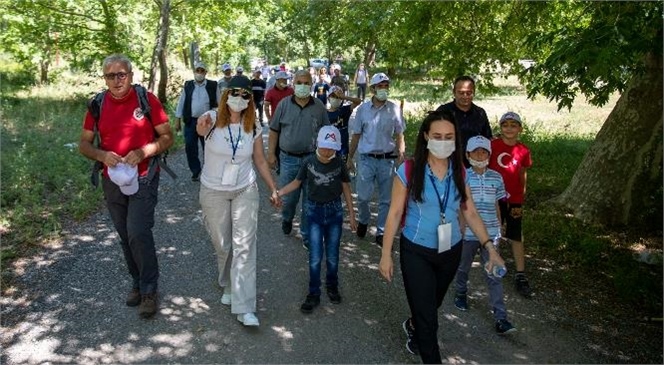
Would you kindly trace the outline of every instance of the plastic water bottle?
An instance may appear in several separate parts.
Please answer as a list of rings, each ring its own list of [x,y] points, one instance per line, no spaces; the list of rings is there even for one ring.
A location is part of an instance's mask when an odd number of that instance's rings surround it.
[[[489,263],[487,262],[484,267],[485,270],[488,275],[497,278],[501,278],[505,276],[507,272],[507,270],[505,266],[501,265],[494,265],[491,271],[489,271],[488,266],[489,268]]]

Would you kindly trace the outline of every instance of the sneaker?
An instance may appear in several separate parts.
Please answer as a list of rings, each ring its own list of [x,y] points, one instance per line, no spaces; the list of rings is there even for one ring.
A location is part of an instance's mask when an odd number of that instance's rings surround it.
[[[517,331],[517,330],[510,322],[505,319],[500,320],[496,321],[495,327],[497,334],[501,335],[505,335],[513,333]]]
[[[292,222],[286,221],[282,221],[282,230],[285,235],[289,235],[291,233],[292,229]]]
[[[138,288],[134,288],[127,294],[126,301],[126,305],[130,307],[134,307],[139,305],[141,302],[141,296]]]
[[[248,312],[250,313],[238,314],[237,316],[237,320],[243,323],[244,326],[259,326],[259,321],[257,317],[256,317],[254,313]]]
[[[340,304],[342,299],[338,290],[338,288],[334,287],[336,288],[328,288],[327,290],[327,294],[332,304]]]
[[[454,299],[454,304],[457,309],[461,311],[467,311],[468,309],[467,296],[464,294],[460,295],[456,295]]]
[[[138,309],[139,315],[143,318],[149,318],[153,316],[157,311],[157,293],[147,294],[141,295],[141,302]]]
[[[314,308],[320,304],[320,295],[316,295],[308,294],[305,301],[300,308],[302,312],[307,314],[312,313]]]
[[[378,235],[375,240],[376,244],[380,247],[384,246],[383,245],[383,235]]]
[[[412,322],[410,318],[408,318],[402,323],[402,327],[407,337],[406,348],[408,352],[414,355],[418,355],[419,351],[418,346],[415,339],[415,330],[412,326]]]
[[[221,303],[224,305],[231,305],[232,299],[232,298],[231,294],[223,294],[221,298]]]
[[[515,280],[515,285],[517,292],[526,298],[530,298],[532,294],[532,289],[531,289],[528,281],[525,275],[521,274],[517,274]]]
[[[357,229],[356,233],[359,238],[364,238],[366,235],[368,226],[367,224],[359,223],[357,225]]]

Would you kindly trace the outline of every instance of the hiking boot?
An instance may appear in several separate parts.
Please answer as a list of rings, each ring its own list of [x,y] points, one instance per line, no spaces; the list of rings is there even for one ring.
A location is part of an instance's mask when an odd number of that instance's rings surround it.
[[[415,339],[415,330],[412,324],[412,320],[409,318],[402,323],[402,327],[407,337],[406,348],[408,352],[414,355],[418,355],[419,351],[417,343]]]
[[[377,237],[376,235],[375,241],[378,246],[381,247],[383,246],[383,235],[378,235]]]
[[[303,313],[307,314],[312,313],[314,308],[320,304],[320,295],[316,295],[308,294],[305,301],[300,308]]]
[[[237,317],[236,317],[238,321],[242,322],[244,326],[259,326],[259,321],[257,317],[256,317],[254,313],[248,312],[250,313],[238,314]]]
[[[510,322],[505,319],[500,320],[496,321],[495,326],[495,327],[497,334],[501,335],[505,335],[513,333],[517,331],[517,330]]]
[[[291,233],[292,229],[292,222],[290,221],[282,221],[282,230],[285,235],[289,235]]]
[[[461,311],[467,311],[468,309],[467,296],[464,294],[457,294],[454,299],[454,304],[457,309]]]
[[[157,293],[147,294],[141,295],[141,302],[138,309],[139,315],[143,318],[149,318],[153,316],[157,311]]]
[[[127,294],[126,301],[126,305],[130,307],[134,307],[139,305],[141,302],[141,296],[138,288],[134,288]]]
[[[342,299],[338,290],[338,288],[334,287],[336,288],[328,288],[327,290],[327,294],[329,298],[331,303],[336,304],[340,304]]]
[[[526,298],[531,298],[532,294],[532,290],[526,277],[524,274],[517,274],[515,278],[515,285],[517,292]]]
[[[368,226],[367,224],[359,223],[357,225],[357,229],[356,233],[359,238],[364,238],[366,235]]]

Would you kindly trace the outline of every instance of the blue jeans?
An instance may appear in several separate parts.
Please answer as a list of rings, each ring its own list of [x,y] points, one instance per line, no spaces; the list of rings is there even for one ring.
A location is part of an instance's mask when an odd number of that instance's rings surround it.
[[[321,282],[320,275],[323,252],[323,246],[325,249],[326,263],[327,267],[326,280],[326,288],[338,288],[338,273],[339,251],[343,220],[343,209],[340,197],[339,198],[327,203],[319,203],[308,201],[307,218],[309,226],[309,272],[310,276],[309,287],[309,294],[316,295],[320,295],[320,290]]]
[[[376,223],[378,236],[383,235],[385,223],[391,199],[391,194],[393,179],[394,163],[395,159],[379,159],[362,154],[360,155],[357,168],[356,187],[358,202],[358,222],[364,224],[368,225],[370,217],[370,211],[369,204],[374,192],[374,184],[378,184],[378,214]]]
[[[197,135],[196,128],[197,118],[190,118],[190,120],[185,122],[183,134],[184,134],[185,148],[188,166],[193,175],[199,175],[201,172],[201,163],[198,156],[198,144],[200,141],[201,149],[204,149],[204,137]]]
[[[486,281],[489,293],[489,301],[492,308],[495,321],[507,319],[506,307],[503,298],[503,293],[502,278],[497,278],[493,276],[489,276],[484,269],[485,262],[488,262],[489,254],[486,249],[480,249],[480,242],[476,241],[469,241],[463,240],[463,246],[461,260],[456,274],[455,285],[457,295],[466,295],[467,291],[468,274],[475,255],[479,250],[480,256],[481,269]]]
[[[309,234],[306,214],[307,202],[307,189],[306,184],[302,184],[301,187],[288,194],[283,196],[282,217],[282,221],[292,222],[295,214],[300,195],[302,195],[301,220],[300,231],[304,242],[309,242]],[[282,151],[280,154],[280,169],[278,181],[279,186],[283,187],[295,179],[304,160],[307,156],[300,157],[290,156]]]

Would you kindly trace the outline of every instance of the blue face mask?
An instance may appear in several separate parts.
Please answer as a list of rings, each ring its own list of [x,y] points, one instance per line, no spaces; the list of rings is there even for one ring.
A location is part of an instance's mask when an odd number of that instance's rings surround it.
[[[295,93],[296,97],[301,98],[305,98],[309,96],[310,94],[310,86],[305,84],[299,84],[295,85]]]

